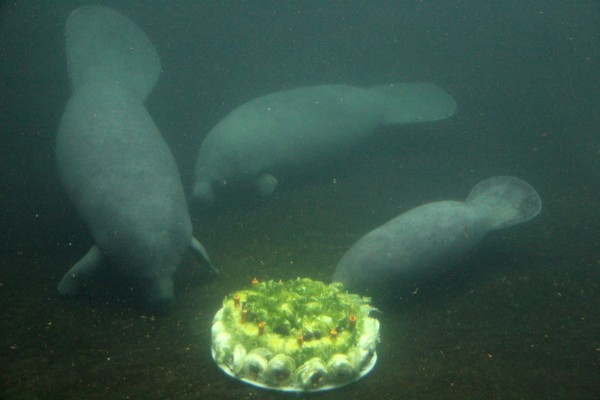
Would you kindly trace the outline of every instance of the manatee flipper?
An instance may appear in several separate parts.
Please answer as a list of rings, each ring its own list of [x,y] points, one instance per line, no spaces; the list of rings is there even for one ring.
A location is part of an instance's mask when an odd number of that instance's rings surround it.
[[[434,121],[444,119],[453,115],[457,106],[455,100],[445,91],[441,88],[431,83],[425,82],[417,82],[413,83],[398,83],[382,85],[373,87],[367,90],[381,98],[381,104],[384,122],[388,124],[401,124]]]
[[[509,226],[516,225],[534,218],[541,211],[542,205],[540,197],[533,187],[524,181],[514,177],[506,176],[496,176],[482,181],[473,188],[467,198],[466,203],[486,209],[491,221],[490,230],[498,230]]]
[[[103,254],[98,245],[94,244],[82,259],[80,259],[62,278],[58,285],[58,291],[61,296],[71,297],[76,296],[79,292],[95,274],[103,258]]]
[[[213,273],[217,275],[221,275],[221,270],[212,263],[208,254],[208,253],[204,247],[196,238],[192,236],[190,246],[194,252],[198,254],[202,260],[204,264],[206,264]]]
[[[277,179],[273,175],[267,174],[262,174],[256,181],[256,185],[259,195],[261,199],[265,199],[271,196],[275,189],[278,183]]]

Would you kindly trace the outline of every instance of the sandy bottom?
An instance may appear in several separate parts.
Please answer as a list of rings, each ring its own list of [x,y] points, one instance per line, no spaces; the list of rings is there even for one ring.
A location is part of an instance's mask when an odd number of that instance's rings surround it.
[[[441,151],[421,160],[405,152],[402,163],[393,157],[366,156],[309,183],[285,185],[266,203],[224,207],[194,222],[197,235],[226,274],[213,278],[199,267],[198,261],[189,255],[176,276],[177,304],[169,315],[152,315],[134,305],[124,284],[115,294],[109,281],[99,283],[86,297],[75,300],[57,298],[55,286],[64,272],[86,251],[90,238],[83,237],[70,248],[49,246],[36,252],[17,252],[4,256],[0,279],[2,322],[0,338],[0,399],[261,399],[280,398],[284,395],[255,388],[227,377],[212,360],[210,348],[210,323],[226,294],[249,283],[251,279],[286,279],[304,276],[328,282],[338,259],[357,238],[403,211],[433,200],[464,198],[472,185],[501,171],[476,170],[441,156]],[[562,188],[543,175],[532,182],[529,174],[521,175],[539,190],[545,205],[542,214],[529,223],[492,234],[462,262],[462,267],[412,294],[399,294],[391,304],[381,304],[381,336],[377,365],[367,377],[351,385],[318,396],[325,399],[437,399],[593,399],[600,391],[600,342],[598,334],[600,323],[600,258],[597,242],[600,230],[598,194],[576,189],[579,183],[566,179]]]

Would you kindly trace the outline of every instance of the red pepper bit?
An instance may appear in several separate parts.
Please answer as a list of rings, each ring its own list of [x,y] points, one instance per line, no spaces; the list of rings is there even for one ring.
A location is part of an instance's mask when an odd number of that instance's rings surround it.
[[[240,298],[239,294],[235,294],[233,298],[234,302],[234,307],[239,307],[240,305]]]
[[[247,322],[248,316],[248,311],[247,309],[243,309],[241,313],[241,323],[244,324]]]
[[[355,328],[356,324],[356,320],[357,320],[355,315],[350,315],[349,318],[349,330],[353,330]]]
[[[258,335],[261,336],[265,333],[265,322],[260,322],[258,325]]]

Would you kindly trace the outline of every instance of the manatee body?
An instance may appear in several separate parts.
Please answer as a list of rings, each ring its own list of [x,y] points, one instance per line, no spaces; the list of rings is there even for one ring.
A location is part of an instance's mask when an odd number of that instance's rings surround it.
[[[541,211],[541,201],[536,191],[525,182],[513,177],[499,176],[484,180],[474,187],[465,202],[453,201],[443,201],[427,204],[411,209],[365,235],[354,244],[343,256],[336,267],[332,280],[343,282],[348,290],[383,298],[395,292],[416,288],[421,283],[438,276],[480,242],[489,232],[524,222],[536,216]]]
[[[371,135],[376,128],[385,124],[401,124],[431,121],[447,118],[455,112],[456,104],[452,97],[440,88],[430,83],[401,83],[367,88],[361,88],[344,85],[326,85],[300,88],[277,92],[247,102],[230,113],[211,130],[201,145],[195,169],[195,182],[192,193],[192,200],[195,207],[201,208],[213,203],[215,199],[215,189],[226,185],[247,184],[255,185],[259,194],[264,198],[273,192],[277,183],[276,175],[291,170],[300,171],[315,167],[315,162],[343,157],[358,144]]]
[[[190,244],[210,263],[202,245],[192,238],[192,226],[182,185],[174,158],[143,103],[159,78],[161,65],[153,46],[143,32],[131,21],[113,10],[98,6],[86,6],[71,12],[66,25],[66,46],[69,77],[73,93],[64,112],[57,137],[56,154],[59,175],[68,194],[93,236],[95,243],[86,255],[68,271],[58,286],[59,293],[68,296],[76,295],[98,271],[99,267],[110,265],[131,278],[145,289],[145,299],[151,307],[165,307],[173,302],[173,274]]]

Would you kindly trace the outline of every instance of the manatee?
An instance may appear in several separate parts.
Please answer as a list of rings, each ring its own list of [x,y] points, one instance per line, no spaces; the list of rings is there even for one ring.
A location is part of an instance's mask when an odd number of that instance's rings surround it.
[[[411,209],[363,236],[344,254],[335,269],[333,280],[342,282],[349,290],[385,299],[394,293],[416,287],[420,284],[441,275],[478,244],[488,233],[525,222],[535,217],[541,210],[541,200],[536,191],[527,183],[517,178],[506,176],[497,176],[482,181],[473,188],[465,202],[455,201],[442,201],[430,203]]]
[[[141,287],[144,300],[149,307],[160,309],[170,306],[174,299],[173,276],[187,248],[191,246],[207,265],[211,264],[205,249],[192,235],[192,226],[182,185],[176,163],[167,145],[143,104],[158,80],[161,70],[160,60],[152,44],[138,26],[118,12],[99,6],[84,6],[70,13],[66,25],[66,48],[68,72],[72,93],[62,116],[56,141],[57,172],[67,193],[92,235],[95,243],[84,257],[69,270],[58,285],[59,294],[66,296],[76,296],[93,276],[108,268],[114,268]]]
[[[195,181],[192,193],[192,208],[203,209],[215,202],[215,189],[238,184],[253,185],[261,197],[266,198],[274,191],[278,181],[275,175],[314,169],[318,161],[339,159],[348,153],[369,136],[380,126],[387,124],[404,124],[439,120],[450,117],[456,111],[456,104],[452,97],[442,89],[431,83],[416,82],[390,84],[368,88],[361,88],[344,85],[326,85],[306,87],[276,92],[250,101],[233,110],[210,131],[201,144],[195,168]]]

